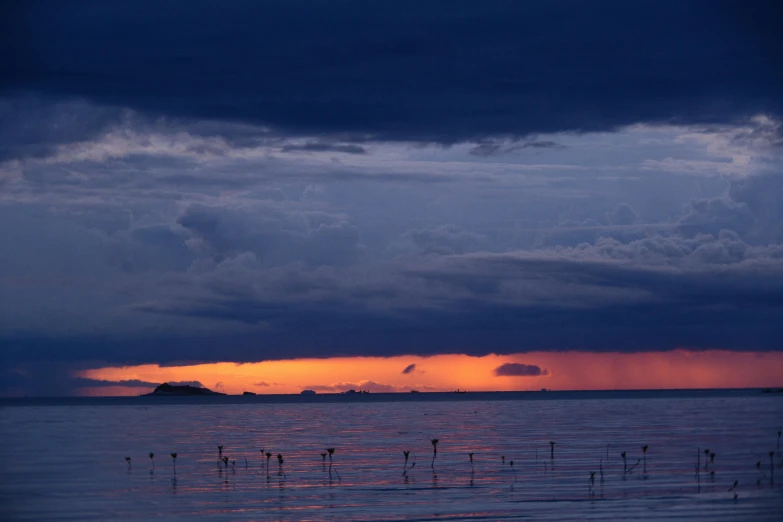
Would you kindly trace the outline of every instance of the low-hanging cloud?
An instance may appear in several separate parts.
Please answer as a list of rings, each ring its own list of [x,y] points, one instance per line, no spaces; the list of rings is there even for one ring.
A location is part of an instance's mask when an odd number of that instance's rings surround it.
[[[494,375],[501,377],[510,376],[535,377],[548,375],[548,370],[543,369],[536,365],[531,365],[519,363],[506,363],[494,369]]]

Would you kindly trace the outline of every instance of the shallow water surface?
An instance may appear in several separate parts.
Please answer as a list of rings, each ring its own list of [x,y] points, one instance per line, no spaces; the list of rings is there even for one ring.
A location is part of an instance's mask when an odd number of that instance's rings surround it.
[[[783,423],[783,398],[749,391],[740,393],[549,394],[525,395],[467,395],[389,400],[373,396],[311,400],[290,399],[187,398],[183,400],[129,399],[121,401],[80,400],[0,402],[0,434],[3,442],[0,469],[0,499],[5,520],[140,520],[160,516],[169,519],[270,520],[534,520],[605,519],[780,520],[783,513],[783,467],[775,455],[775,484],[771,483],[769,451],[776,449],[777,431]],[[714,452],[715,461],[696,475],[697,449]],[[403,477],[403,450],[410,450],[413,469]],[[321,454],[328,447],[335,447],[331,473]],[[218,443],[231,461],[226,469],[218,464]],[[273,453],[268,470],[260,449]],[[439,439],[433,468],[431,438]],[[626,456],[631,473],[623,473],[622,451]],[[738,480],[737,501],[729,488]],[[281,470],[275,455],[285,457]],[[176,468],[170,455],[177,451]],[[130,470],[123,458],[132,457]],[[472,472],[468,453],[474,453]],[[147,453],[155,452],[154,466]],[[649,446],[644,463],[642,449]],[[555,442],[553,459],[549,442]]]

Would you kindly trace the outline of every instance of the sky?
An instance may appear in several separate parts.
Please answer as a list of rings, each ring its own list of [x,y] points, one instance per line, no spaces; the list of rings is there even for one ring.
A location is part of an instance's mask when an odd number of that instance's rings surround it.
[[[586,1],[294,1],[48,2],[32,0],[0,6],[0,396],[140,394],[163,382],[189,382],[232,393],[340,392],[350,388],[391,391],[772,387],[783,385],[783,48],[776,24],[783,16],[778,1]]]

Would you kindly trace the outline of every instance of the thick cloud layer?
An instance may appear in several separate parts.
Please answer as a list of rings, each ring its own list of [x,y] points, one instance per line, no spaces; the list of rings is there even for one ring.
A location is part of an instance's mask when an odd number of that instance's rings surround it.
[[[88,99],[159,115],[249,122],[300,135],[335,134],[416,141],[451,142],[497,135],[604,130],[639,122],[735,122],[757,113],[781,114],[781,46],[776,23],[783,15],[779,2],[708,1],[612,1],[596,4],[572,0],[542,2],[468,1],[363,2],[358,0],[257,2],[246,0],[225,5],[207,1],[139,2],[124,4],[86,0],[62,5],[36,1],[14,2],[2,7],[0,89]],[[319,150],[320,145],[301,145],[300,150]],[[354,146],[342,152],[361,153],[362,149]],[[476,149],[479,154],[495,150],[488,146]]]
[[[4,4],[0,25],[0,393],[66,394],[85,384],[70,377],[79,368],[126,364],[234,361],[349,355],[509,354],[533,350],[637,351],[675,349],[780,350],[783,332],[779,319],[783,306],[783,160],[777,2],[601,2],[414,2],[337,2],[206,2],[134,3],[132,7],[100,2]],[[338,391],[358,383],[317,384]]]

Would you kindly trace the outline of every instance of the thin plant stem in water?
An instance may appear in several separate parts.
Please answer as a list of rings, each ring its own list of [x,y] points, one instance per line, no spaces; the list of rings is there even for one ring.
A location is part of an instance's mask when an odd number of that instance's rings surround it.
[[[283,464],[284,460],[282,454],[277,454],[277,458],[279,465],[279,470],[278,475],[282,475],[285,479],[285,475],[283,471]]]
[[[125,460],[128,466],[128,470],[132,469],[131,468],[131,457],[125,457]]]
[[[170,456],[172,457],[173,467],[174,472],[176,473],[176,463],[177,455],[179,455],[175,452],[173,453],[171,453]]]
[[[272,454],[271,452],[267,452],[265,453],[266,459],[266,466],[267,478],[269,478],[270,477],[269,472],[269,463],[271,456],[272,458]]]
[[[646,474],[646,454],[648,447],[648,445],[644,445],[642,446],[643,456],[643,473]]]
[[[602,484],[604,483],[604,476],[603,472],[602,463],[603,458],[602,457],[599,461],[600,482],[600,484]]]
[[[624,475],[627,474],[627,461],[626,452],[622,452],[621,455],[622,460],[623,458],[624,474]]]
[[[437,445],[439,441],[439,439],[435,438],[436,439],[431,439],[431,441],[433,448],[433,456],[431,464],[431,467],[434,471],[434,463],[437,456]]]
[[[152,467],[153,471],[155,467],[154,464],[154,453],[150,452],[148,455],[151,461]]]
[[[554,450],[555,442],[551,441],[549,442],[550,446],[550,457],[553,461],[554,457]]]
[[[474,473],[473,457],[474,453],[468,453],[471,467],[471,472]]]

